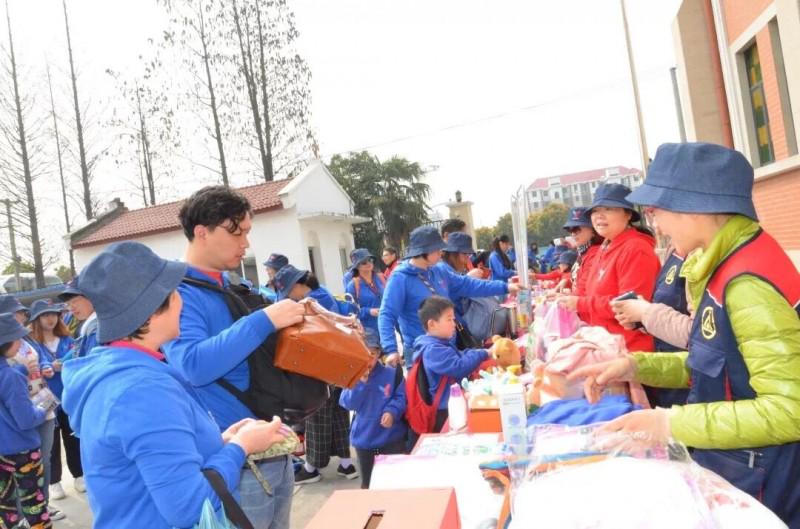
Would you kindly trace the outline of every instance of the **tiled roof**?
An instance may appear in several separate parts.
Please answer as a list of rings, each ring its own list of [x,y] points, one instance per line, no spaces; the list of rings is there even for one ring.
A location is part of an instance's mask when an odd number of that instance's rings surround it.
[[[118,216],[95,231],[91,231],[84,237],[73,238],[72,247],[77,248],[85,247],[181,229],[178,218],[178,214],[184,200],[129,211],[125,211]],[[267,183],[235,189],[249,200],[254,214],[284,208],[278,193],[292,180],[285,179]]]
[[[588,182],[599,181],[603,179],[608,169],[617,169],[620,175],[625,175],[639,172],[640,170],[621,166],[611,166],[613,167],[597,169],[569,174],[538,178],[528,187],[528,191],[546,189],[550,188],[549,182],[551,178],[559,178],[561,186],[565,186],[575,184]]]

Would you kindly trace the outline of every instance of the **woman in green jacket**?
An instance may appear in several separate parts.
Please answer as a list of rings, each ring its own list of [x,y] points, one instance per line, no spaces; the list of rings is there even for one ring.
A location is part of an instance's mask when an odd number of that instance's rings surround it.
[[[715,144],[662,144],[650,167],[644,184],[627,198],[646,207],[664,233],[685,249],[701,249],[686,260],[682,270],[694,304],[695,316],[687,353],[636,353],[628,357],[574,371],[572,379],[585,377],[586,398],[595,402],[604,386],[615,381],[634,381],[661,388],[691,388],[686,405],[633,412],[605,425],[605,431],[631,433],[634,440],[660,443],[672,438],[692,448],[693,459],[762,501],[792,528],[800,528],[800,411],[800,274],[777,242],[760,228],[752,201],[753,169],[740,153]]]

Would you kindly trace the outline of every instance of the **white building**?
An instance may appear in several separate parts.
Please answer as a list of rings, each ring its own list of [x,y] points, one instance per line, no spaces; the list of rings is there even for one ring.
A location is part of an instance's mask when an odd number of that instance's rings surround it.
[[[282,253],[298,268],[311,270],[335,295],[343,292],[341,279],[349,263],[349,254],[354,248],[352,225],[371,220],[353,215],[353,201],[321,162],[313,161],[298,177],[236,189],[250,201],[253,213],[253,226],[249,238],[251,246],[243,262],[242,274],[255,283],[262,284],[266,282],[266,274],[262,264],[271,253]],[[125,240],[141,242],[165,259],[182,259],[188,245],[177,216],[183,202],[176,202],[130,211],[116,198],[108,210],[69,236],[78,272],[110,243]]]
[[[538,212],[552,202],[559,202],[571,207],[584,207],[590,205],[597,186],[604,183],[616,183],[625,185],[632,189],[639,186],[643,181],[641,170],[619,166],[598,169],[576,173],[540,178],[534,181],[527,189],[528,208],[531,213]]]

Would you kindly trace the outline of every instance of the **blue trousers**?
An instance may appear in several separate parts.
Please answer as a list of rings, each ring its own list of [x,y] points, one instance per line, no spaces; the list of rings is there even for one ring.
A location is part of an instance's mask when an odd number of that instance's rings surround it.
[[[242,508],[256,529],[290,529],[290,521],[291,507],[294,485],[294,472],[291,458],[287,456],[281,459],[264,462],[258,465],[260,472],[272,488],[272,496],[268,495],[253,473],[247,469],[243,470],[239,486],[240,503]]]

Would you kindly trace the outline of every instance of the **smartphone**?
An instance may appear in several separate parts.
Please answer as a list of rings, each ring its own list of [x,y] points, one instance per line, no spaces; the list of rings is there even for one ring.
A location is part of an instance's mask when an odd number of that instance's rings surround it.
[[[629,291],[625,293],[618,296],[613,299],[613,301],[621,301],[638,299],[638,295],[633,291]],[[640,322],[635,324],[634,329],[640,329],[644,327]]]

